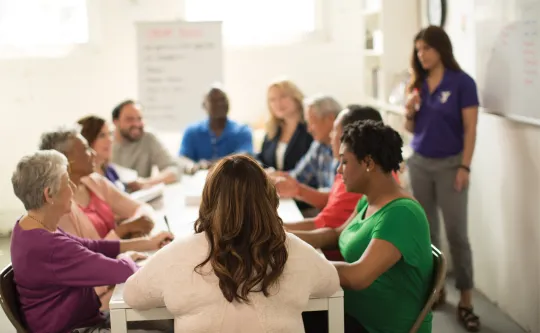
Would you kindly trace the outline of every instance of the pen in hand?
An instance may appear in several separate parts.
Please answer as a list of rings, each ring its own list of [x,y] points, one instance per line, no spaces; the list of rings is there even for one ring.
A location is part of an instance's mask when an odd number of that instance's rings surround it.
[[[171,233],[172,233],[170,227],[167,216],[165,214],[164,217],[164,221],[167,227],[168,232]]]

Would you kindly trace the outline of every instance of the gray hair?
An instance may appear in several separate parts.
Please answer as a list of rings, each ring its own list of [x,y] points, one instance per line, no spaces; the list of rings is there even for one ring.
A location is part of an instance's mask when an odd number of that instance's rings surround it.
[[[328,95],[319,94],[314,96],[309,97],[304,100],[304,104],[306,111],[309,107],[313,107],[315,112],[318,117],[323,117],[329,115],[333,115],[335,118],[343,108],[341,106],[336,99]]]
[[[64,155],[54,150],[41,150],[32,154],[24,156],[18,163],[11,179],[15,195],[21,200],[26,210],[32,210],[42,208],[45,204],[44,190],[50,189],[50,195],[55,195],[60,189],[62,176],[67,172],[68,161]]]
[[[64,154],[65,155],[70,149],[72,144],[72,140],[79,135],[80,131],[80,126],[74,125],[69,126],[63,126],[51,131],[45,132],[41,135],[39,146],[39,150],[55,150]]]

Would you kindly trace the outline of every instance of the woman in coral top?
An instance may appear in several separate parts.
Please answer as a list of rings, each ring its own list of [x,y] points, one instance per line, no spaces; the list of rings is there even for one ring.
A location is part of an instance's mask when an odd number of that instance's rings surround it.
[[[83,238],[96,239],[122,239],[149,234],[154,224],[150,217],[153,213],[153,209],[148,205],[134,200],[118,189],[104,177],[94,171],[94,152],[76,128],[61,128],[54,131],[44,133],[41,138],[40,149],[52,149],[61,152],[69,159],[69,175],[76,188],[74,192],[73,203],[74,209],[61,220],[60,226],[67,232]]]

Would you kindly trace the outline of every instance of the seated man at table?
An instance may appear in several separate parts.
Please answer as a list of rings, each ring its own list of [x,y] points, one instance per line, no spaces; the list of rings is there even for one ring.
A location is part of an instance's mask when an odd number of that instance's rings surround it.
[[[218,86],[213,86],[204,97],[203,106],[208,116],[206,120],[188,126],[183,135],[179,156],[186,159],[190,162],[192,172],[201,169],[206,169],[215,161],[220,158],[236,153],[242,153],[253,154],[252,133],[250,128],[246,125],[242,125],[229,119],[228,117],[229,109],[229,100],[227,94]]]
[[[172,183],[178,180],[179,172],[179,166],[160,141],[152,133],[144,131],[144,124],[141,111],[140,106],[131,100],[126,100],[115,107],[112,113],[113,122],[116,127],[114,136],[112,162],[124,167],[137,171],[139,176],[138,181],[131,184],[132,190],[137,190],[151,186],[160,183]],[[155,167],[159,168],[159,173],[153,176],[151,171]]]
[[[297,199],[308,203],[322,210],[313,218],[308,218],[301,221],[290,223],[284,223],[287,230],[311,230],[324,227],[337,228],[344,223],[354,210],[362,194],[347,192],[341,175],[337,174],[330,190],[330,192],[318,190],[310,187],[299,182],[291,176],[286,176],[279,178],[276,184],[276,188],[281,197],[288,197]],[[357,105],[351,105],[341,111],[335,120],[331,134],[331,142],[333,157],[337,160],[339,156],[340,139],[343,133],[343,128],[347,125],[362,120],[369,120],[382,121],[382,117],[378,111],[370,107],[364,107]],[[325,255],[332,260],[340,260],[339,251],[324,251]]]

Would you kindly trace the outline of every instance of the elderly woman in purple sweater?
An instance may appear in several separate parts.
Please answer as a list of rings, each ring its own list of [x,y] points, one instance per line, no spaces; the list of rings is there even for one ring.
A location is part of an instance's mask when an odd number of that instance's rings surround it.
[[[87,332],[107,332],[107,315],[99,311],[100,301],[93,287],[105,285],[113,285],[125,282],[138,268],[134,261],[145,257],[133,251],[151,247],[157,249],[164,240],[172,235],[164,233],[150,239],[134,241],[86,240],[69,235],[57,227],[60,217],[70,211],[73,192],[67,169],[68,162],[65,156],[53,150],[37,152],[24,157],[20,160],[12,177],[14,192],[24,205],[28,213],[17,221],[13,231],[11,247],[11,255],[15,281],[19,295],[21,309],[29,331],[46,333]]]

